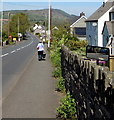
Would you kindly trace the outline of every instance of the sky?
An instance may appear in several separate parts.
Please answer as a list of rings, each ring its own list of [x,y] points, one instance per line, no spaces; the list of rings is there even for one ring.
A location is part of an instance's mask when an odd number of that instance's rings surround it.
[[[95,0],[90,2],[90,0],[83,0],[83,2],[79,2],[78,0],[69,0],[71,1],[67,0],[51,0],[51,4],[52,8],[56,9],[60,9],[70,14],[73,14],[78,16],[81,13],[79,12],[83,12],[87,15],[85,16],[88,17],[102,5],[102,1],[101,3],[100,0]],[[32,10],[47,9],[49,4],[48,3],[48,0],[43,0],[42,1],[41,3],[41,0],[3,0],[2,5],[3,3],[3,10],[6,10],[4,11],[9,10]],[[45,1],[46,1],[47,1],[46,3]],[[38,2],[35,2],[36,1]],[[65,2],[62,2],[63,1]]]
[[[106,0],[50,0],[52,2],[101,2]],[[2,0],[0,1],[7,2],[48,2],[49,0]]]

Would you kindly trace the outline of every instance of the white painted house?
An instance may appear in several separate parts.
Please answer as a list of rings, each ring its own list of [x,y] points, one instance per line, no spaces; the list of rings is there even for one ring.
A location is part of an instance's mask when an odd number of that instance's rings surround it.
[[[88,18],[86,18],[84,13],[82,13],[84,12],[80,13],[80,15],[77,19],[70,27],[70,32],[72,36],[76,36],[78,38],[82,40],[85,40],[86,38],[86,25],[85,20]]]
[[[34,32],[37,28],[38,30],[38,25],[36,23],[33,28]]]
[[[103,44],[103,41],[102,32],[104,25],[105,21],[110,21],[114,16],[113,16],[114,14],[111,13],[112,8],[113,10],[114,4],[114,0],[105,0],[105,2],[103,2],[102,6],[91,15],[86,21],[86,39],[88,40],[88,44],[94,46],[101,46],[102,48]]]

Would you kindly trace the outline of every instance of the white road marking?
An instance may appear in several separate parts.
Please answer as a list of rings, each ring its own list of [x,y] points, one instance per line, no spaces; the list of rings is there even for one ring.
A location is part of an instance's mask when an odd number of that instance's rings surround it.
[[[28,45],[30,44],[26,45],[26,47],[30,46]]]
[[[16,53],[15,52],[25,48],[29,46],[33,43],[33,41],[27,45],[17,49],[10,52],[10,53],[6,53],[0,56],[0,57],[4,57],[11,53],[12,55],[12,53]],[[32,39],[33,39],[33,38],[32,37]]]
[[[21,49],[19,48],[16,50],[19,51]]]
[[[15,53],[17,51],[15,50],[13,51],[11,51],[11,53]]]
[[[24,47],[21,47],[22,50]]]
[[[6,54],[0,56],[3,57],[4,57],[8,55],[10,53],[6,53]]]

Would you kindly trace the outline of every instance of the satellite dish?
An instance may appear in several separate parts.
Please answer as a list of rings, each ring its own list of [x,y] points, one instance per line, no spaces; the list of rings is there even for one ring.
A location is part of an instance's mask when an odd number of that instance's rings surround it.
[[[97,23],[95,22],[91,25],[96,26],[97,26]]]

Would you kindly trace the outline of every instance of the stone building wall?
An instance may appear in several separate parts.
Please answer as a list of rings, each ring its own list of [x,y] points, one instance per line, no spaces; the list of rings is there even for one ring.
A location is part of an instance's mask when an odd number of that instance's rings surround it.
[[[113,117],[114,117],[114,93],[114,75],[113,73],[109,71],[109,68],[96,65],[97,64],[81,56],[79,56],[69,50],[67,47],[63,46],[62,45],[61,54],[62,73],[64,80],[65,78],[65,83],[66,91],[70,91],[71,94],[76,101],[77,110],[77,114],[78,120],[105,120],[114,119]]]

